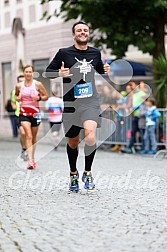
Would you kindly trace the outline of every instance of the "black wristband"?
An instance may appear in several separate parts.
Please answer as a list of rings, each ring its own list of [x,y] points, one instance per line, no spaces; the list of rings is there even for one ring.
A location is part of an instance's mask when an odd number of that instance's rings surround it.
[[[41,101],[41,97],[40,95],[38,101]]]

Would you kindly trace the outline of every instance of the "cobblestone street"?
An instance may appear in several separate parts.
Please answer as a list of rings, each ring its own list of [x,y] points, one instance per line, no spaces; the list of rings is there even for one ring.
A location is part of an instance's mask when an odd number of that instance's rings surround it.
[[[81,189],[79,193],[68,193],[69,174],[67,158],[65,151],[65,147],[60,147],[57,152],[53,150],[46,155],[49,145],[37,145],[37,154],[42,157],[37,163],[37,169],[29,172],[23,165],[27,162],[17,160],[20,153],[20,146],[18,142],[9,142],[1,141],[0,146],[0,197],[1,201],[0,222],[0,251],[5,252],[56,252],[60,251],[65,252],[73,252],[77,251],[86,252],[102,251],[123,252],[165,252],[167,247],[167,164],[166,159],[155,159],[149,156],[130,155],[98,150],[96,156],[93,166],[93,174],[95,178],[96,189],[89,193],[84,189],[81,180],[80,185]],[[83,149],[81,149],[78,164],[78,168],[81,178],[84,165]]]

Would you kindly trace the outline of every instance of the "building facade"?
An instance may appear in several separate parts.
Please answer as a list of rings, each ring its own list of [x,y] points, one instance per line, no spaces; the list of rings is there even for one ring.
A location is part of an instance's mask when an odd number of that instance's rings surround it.
[[[59,0],[50,2],[46,4],[41,5],[39,0],[1,0],[0,3],[0,89],[1,93],[0,108],[0,113],[3,117],[5,104],[10,95],[11,90],[15,87],[17,81],[16,80],[18,74],[22,73],[22,66],[26,64],[32,64],[36,73],[35,77],[44,84],[49,94],[51,93],[51,85],[55,85],[60,86],[60,79],[54,80],[52,84],[48,79],[42,77],[42,74],[50,61],[54,56],[56,51],[61,47],[69,46],[73,42],[71,34],[71,22],[64,23],[62,19],[58,17],[52,17],[49,21],[41,20],[43,14],[46,10],[51,15],[55,9],[59,10],[61,3]]]
[[[22,66],[26,64],[32,64],[36,73],[35,78],[43,83],[50,96],[52,87],[61,90],[61,78],[51,81],[43,77],[42,74],[48,64],[54,56],[56,51],[61,47],[65,47],[71,45],[73,41],[71,34],[71,26],[74,22],[65,22],[59,17],[53,17],[48,21],[42,19],[43,14],[47,11],[49,15],[52,15],[55,10],[59,11],[61,0],[51,1],[43,5],[40,4],[41,0],[0,0],[0,99],[0,118],[5,114],[5,104],[10,95],[11,90],[15,87],[17,81],[16,80],[17,75],[22,72]],[[125,60],[132,60],[148,64],[151,64],[153,58],[148,54],[144,54],[135,47],[130,45],[126,54]],[[111,50],[107,49],[102,52],[102,57],[111,57]]]

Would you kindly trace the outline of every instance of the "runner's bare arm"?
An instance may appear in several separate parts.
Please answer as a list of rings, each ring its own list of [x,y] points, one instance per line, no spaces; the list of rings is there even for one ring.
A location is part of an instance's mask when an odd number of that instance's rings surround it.
[[[46,101],[48,99],[48,95],[46,89],[45,88],[41,82],[36,82],[36,87],[38,91],[40,94],[40,100],[38,96],[37,99],[37,100]]]
[[[17,102],[18,100],[18,103],[21,99],[20,91],[21,85],[20,83],[17,83],[15,89],[15,98]]]

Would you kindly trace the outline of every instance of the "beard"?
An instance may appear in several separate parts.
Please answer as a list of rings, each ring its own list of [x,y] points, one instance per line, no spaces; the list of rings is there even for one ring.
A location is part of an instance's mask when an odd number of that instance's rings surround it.
[[[88,38],[87,38],[83,41],[84,40],[80,40],[80,38],[77,38],[76,40],[77,44],[82,45],[86,45],[88,42]]]

